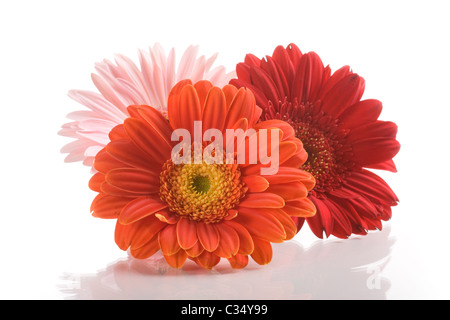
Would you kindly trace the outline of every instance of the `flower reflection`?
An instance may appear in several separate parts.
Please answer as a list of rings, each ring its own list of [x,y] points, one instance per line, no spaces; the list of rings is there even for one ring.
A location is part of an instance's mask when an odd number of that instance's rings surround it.
[[[274,258],[271,264],[264,266],[250,263],[245,270],[232,270],[227,263],[220,263],[211,271],[201,269],[193,263],[188,263],[180,270],[168,267],[162,256],[144,260],[138,260],[133,258],[123,259],[115,262],[95,274],[64,274],[60,289],[65,299],[188,299],[359,299],[386,299],[386,294],[390,286],[390,281],[383,276],[383,270],[388,263],[390,252],[395,241],[390,235],[390,229],[387,225],[384,230],[372,233],[364,237],[356,237],[346,240],[317,240],[308,247],[304,247],[297,240],[274,245]]]

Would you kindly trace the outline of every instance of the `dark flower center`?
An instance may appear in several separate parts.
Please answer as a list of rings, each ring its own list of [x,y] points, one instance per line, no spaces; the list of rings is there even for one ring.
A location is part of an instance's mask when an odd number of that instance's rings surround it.
[[[262,119],[280,119],[288,122],[294,129],[297,138],[301,140],[305,149],[308,154],[308,158],[302,167],[302,169],[312,174],[316,180],[316,186],[312,192],[318,196],[322,193],[335,189],[340,188],[345,177],[354,164],[351,160],[352,152],[351,146],[347,143],[345,139],[347,132],[339,127],[338,121],[320,111],[320,102],[315,104],[309,103],[288,102],[286,98],[284,102],[279,101],[278,108],[269,101],[269,106],[264,112]]]

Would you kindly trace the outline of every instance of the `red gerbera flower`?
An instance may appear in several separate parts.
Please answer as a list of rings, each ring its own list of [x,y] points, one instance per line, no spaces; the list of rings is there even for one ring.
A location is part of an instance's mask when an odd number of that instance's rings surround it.
[[[255,94],[257,105],[263,109],[261,120],[282,119],[292,125],[298,138],[302,141],[308,154],[308,161],[301,167],[312,174],[316,180],[316,187],[309,193],[309,197],[317,207],[317,214],[313,217],[306,219],[315,235],[322,238],[324,232],[327,237],[331,234],[344,239],[352,234],[365,234],[370,230],[382,228],[382,220],[391,219],[391,207],[397,204],[398,198],[384,180],[366,168],[380,169],[395,172],[396,168],[392,159],[399,152],[400,145],[396,139],[397,127],[395,123],[377,120],[383,108],[381,102],[373,99],[361,100],[365,85],[364,79],[352,72],[348,66],[343,67],[332,74],[329,66],[325,67],[317,54],[313,52],[303,54],[293,43],[286,48],[279,46],[274,50],[273,55],[260,59],[251,54],[246,55],[244,62],[237,65],[237,78],[229,82],[238,87],[247,87]],[[305,219],[298,219],[299,230]]]
[[[279,120],[266,121],[257,123],[261,113],[250,90],[227,85],[222,89],[215,87],[208,81],[201,81],[192,86],[190,79],[179,83],[172,89],[168,101],[168,121],[156,110],[147,106],[128,106],[130,117],[111,131],[110,136],[111,142],[97,154],[93,165],[98,172],[90,180],[90,188],[99,193],[92,203],[91,209],[95,217],[117,219],[115,234],[116,243],[123,250],[130,250],[131,255],[137,258],[146,258],[161,250],[168,264],[179,269],[188,258],[206,268],[212,268],[222,258],[227,258],[233,268],[241,268],[247,266],[249,254],[258,264],[267,264],[272,258],[271,242],[282,242],[293,237],[297,232],[293,217],[306,217],[314,215],[315,209],[307,195],[314,185],[314,178],[308,173],[298,168],[306,161],[307,156],[300,141],[296,138],[292,127]],[[175,164],[172,157],[173,148],[178,142],[172,142],[172,133],[177,129],[183,128],[195,136],[195,121],[202,121],[201,133],[212,127],[224,133],[227,129],[255,129],[256,136],[263,129],[276,130],[280,133],[279,146],[279,172],[273,175],[260,175],[261,163],[213,163],[201,162]],[[246,154],[250,151],[246,142]]]

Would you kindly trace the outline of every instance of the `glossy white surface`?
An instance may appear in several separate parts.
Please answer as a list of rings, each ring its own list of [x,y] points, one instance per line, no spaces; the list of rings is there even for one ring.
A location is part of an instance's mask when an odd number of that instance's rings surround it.
[[[450,221],[448,198],[450,175],[448,168],[449,73],[448,10],[446,1],[379,1],[370,6],[360,1],[229,1],[225,3],[205,1],[167,1],[152,5],[147,1],[43,1],[0,2],[0,29],[1,165],[0,240],[2,251],[0,267],[0,299],[368,299],[449,299],[450,267],[448,228]],[[77,163],[64,165],[59,149],[69,140],[56,135],[67,113],[81,108],[65,95],[69,89],[94,89],[89,77],[95,62],[122,52],[137,61],[137,49],[149,46],[158,41],[167,49],[174,45],[180,52],[193,42],[207,55],[219,51],[218,62],[230,69],[250,51],[259,56],[271,53],[276,45],[294,42],[304,51],[316,51],[333,70],[347,64],[366,79],[365,98],[378,98],[385,104],[381,119],[397,122],[399,128],[398,139],[403,146],[396,160],[399,173],[380,173],[395,190],[401,201],[383,231],[347,240],[330,239],[317,241],[307,229],[302,230],[293,241],[275,245],[273,262],[265,267],[252,263],[243,271],[231,270],[225,262],[210,272],[197,269],[191,263],[181,270],[170,269],[160,260],[136,261],[116,247],[113,240],[114,222],[90,217],[89,207],[94,195],[87,187],[89,169]]]

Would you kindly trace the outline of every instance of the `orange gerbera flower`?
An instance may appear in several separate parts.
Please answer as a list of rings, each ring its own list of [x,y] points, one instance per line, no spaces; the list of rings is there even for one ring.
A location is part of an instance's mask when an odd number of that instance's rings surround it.
[[[291,126],[285,122],[274,120],[257,123],[261,113],[250,90],[227,85],[222,89],[215,87],[208,81],[200,81],[193,85],[190,80],[183,80],[173,88],[168,99],[168,120],[153,108],[146,106],[128,106],[129,118],[109,132],[111,142],[97,154],[93,165],[98,172],[90,179],[90,188],[99,193],[92,203],[91,210],[94,216],[107,219],[117,219],[115,239],[118,246],[136,258],[146,258],[161,250],[168,264],[179,269],[188,258],[205,268],[212,268],[223,258],[227,258],[233,268],[246,267],[249,255],[259,264],[268,264],[272,257],[271,242],[282,242],[293,237],[298,232],[292,217],[309,217],[315,215],[315,207],[306,197],[316,182],[312,175],[298,168],[306,161],[307,155]],[[228,129],[254,130],[256,137],[264,129],[279,132],[279,168],[277,174],[261,174],[261,169],[269,164],[235,161],[238,153],[232,152],[233,163],[211,163],[203,159],[190,164],[186,163],[177,164],[173,161],[172,152],[178,141],[172,141],[172,133],[181,127],[193,135],[195,130],[195,121],[202,121],[201,134],[211,127],[223,133]],[[246,155],[250,152],[249,145],[250,135],[244,138]],[[205,143],[200,147],[203,151],[209,145]],[[230,143],[230,139],[223,139],[224,145]]]

